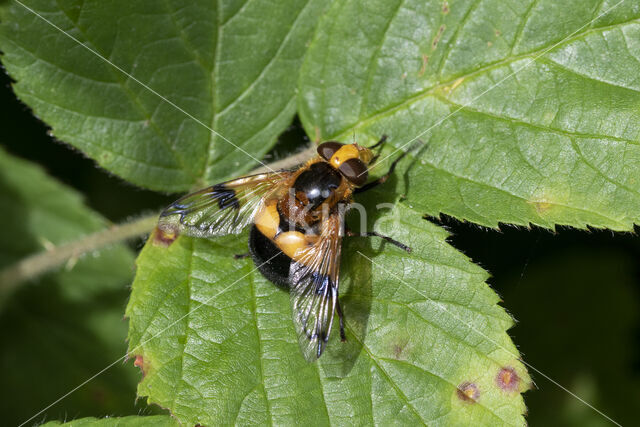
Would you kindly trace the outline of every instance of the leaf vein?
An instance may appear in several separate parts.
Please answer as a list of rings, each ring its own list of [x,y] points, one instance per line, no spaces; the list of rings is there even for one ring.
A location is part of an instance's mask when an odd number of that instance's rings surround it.
[[[237,10],[223,22],[221,23],[222,27],[226,26],[231,21],[242,13],[251,2],[251,0],[246,0],[238,10]]]
[[[296,16],[289,30],[278,47],[275,53],[264,66],[256,78],[237,96],[225,106],[217,106],[223,108],[217,114],[220,116],[224,115],[226,111],[232,108],[240,101],[251,91],[266,74],[267,72],[276,61],[283,51],[285,46],[296,27],[306,8],[311,4],[311,0],[307,0],[306,4],[300,10]]]
[[[273,425],[273,417],[270,400],[266,388],[265,373],[263,355],[263,348],[258,319],[257,298],[255,278],[253,274],[249,274],[248,279],[250,282],[250,292],[251,308],[255,325],[255,330],[258,347],[259,360],[260,378],[260,382],[263,388],[266,403],[267,415],[270,421],[271,425]]]
[[[521,55],[509,57],[494,62],[467,73],[453,76],[450,80],[428,87],[410,96],[404,100],[388,106],[375,112],[370,116],[365,118],[361,118],[358,122],[348,125],[342,130],[337,131],[328,138],[338,139],[350,135],[352,131],[365,127],[383,118],[387,117],[404,108],[408,108],[415,103],[427,98],[437,91],[451,86],[461,78],[465,80],[484,74],[488,74],[489,72],[524,59],[531,59],[535,58],[540,59],[540,55],[545,52],[548,46],[543,46],[539,50],[525,53]],[[571,43],[591,33],[598,32],[603,32],[611,29],[623,27],[631,24],[640,23],[640,18],[593,29],[575,35],[565,40],[560,44],[554,48],[554,50]]]
[[[398,396],[400,396],[404,401],[406,405],[415,416],[426,426],[426,422],[419,412],[400,388],[396,382],[392,380],[391,376],[382,368],[374,357],[369,348],[365,345],[364,340],[359,339],[354,330],[346,322],[345,328],[349,330],[356,341],[361,345],[363,350],[365,350],[374,366],[379,370],[396,392]]]
[[[150,112],[146,109],[137,95],[126,86],[126,81],[122,79],[122,72],[114,68],[110,63],[106,68],[111,75],[113,75],[125,94],[129,97],[132,102],[147,119],[154,130],[158,135],[161,141],[165,144],[184,172],[195,178],[190,168],[187,168],[184,160],[177,149],[172,145],[166,132],[156,125]],[[81,34],[85,41],[92,49],[103,57],[112,62],[109,55],[104,52],[88,37],[86,33],[68,14],[65,8],[59,7],[62,13],[72,25]],[[24,51],[29,53],[39,59],[34,53],[29,51],[25,48],[21,47]],[[59,68],[56,64],[51,63],[52,66]],[[161,102],[165,102],[163,99]]]
[[[366,81],[364,86],[362,95],[360,98],[360,103],[358,117],[362,116],[363,107],[367,105],[367,99],[369,95],[374,75],[377,70],[377,61],[379,58],[388,34],[390,28],[393,22],[397,17],[405,2],[405,0],[399,0],[395,11],[389,16],[387,24],[382,33],[382,37],[378,44],[376,42],[376,47],[370,60],[367,69]]]
[[[169,0],[163,0],[164,4],[169,16],[172,23],[177,32],[179,37],[182,41],[186,49],[191,53],[193,57],[203,69],[207,68],[201,56],[185,35],[184,30],[176,21],[174,16],[176,11],[172,9],[170,5]]]
[[[413,364],[405,360],[388,358],[384,357],[380,357],[380,359],[390,363],[404,364],[417,369],[422,372],[428,374],[433,377],[439,380],[448,385],[452,386],[455,391],[458,386],[441,376],[427,370],[419,366]],[[490,408],[479,400],[474,402],[477,404],[487,412],[502,422],[507,425],[516,425],[502,418]]]
[[[624,184],[613,179],[606,175],[598,168],[592,164],[587,159],[583,154],[576,142],[572,139],[571,141],[573,149],[583,162],[598,175],[599,175],[606,181],[635,195],[640,196],[640,192],[637,190],[631,188]]]
[[[221,17],[222,9],[220,5],[220,0],[214,0],[216,15],[216,20],[217,26],[216,30],[217,34],[214,47],[213,60],[213,68],[210,73],[211,97],[212,100],[210,124],[210,129],[216,129],[218,116],[217,113],[218,91],[217,93],[218,86],[216,78],[219,66],[222,34]],[[215,133],[210,131],[206,158],[199,176],[205,179],[213,153],[214,141],[218,138]]]
[[[424,162],[434,169],[450,175],[458,179],[482,186],[489,189],[498,191],[513,197],[529,203],[532,202],[525,197],[511,192],[505,189],[493,186],[489,184],[478,181],[471,178],[456,174],[448,170],[437,167],[434,163]],[[581,208],[556,202],[546,202],[553,205],[554,205],[597,216],[611,222],[613,222],[621,226],[624,226],[628,224],[621,223],[618,219],[612,218],[598,212],[587,210],[589,209]],[[538,220],[543,220],[543,218],[537,213]]]
[[[442,72],[460,36],[460,33],[463,31],[464,27],[470,18],[472,14],[479,6],[482,0],[476,0],[469,8],[457,26],[455,31],[453,35],[447,44],[447,48],[439,63],[438,68],[434,74],[439,82],[442,77]]]
[[[510,50],[510,56],[513,56],[515,49],[520,42],[527,24],[530,18],[534,8],[537,4],[539,0],[532,0],[530,4],[526,10],[521,21],[519,25]]]
[[[547,127],[533,123],[524,121],[518,118],[501,116],[497,114],[486,111],[475,109],[470,106],[459,104],[449,99],[434,94],[433,97],[455,108],[463,108],[459,111],[488,117],[496,120],[518,125],[536,130],[550,133],[554,133],[565,136],[569,138],[592,139],[606,139],[633,145],[640,145],[640,141],[635,141],[631,139],[621,137],[612,135],[603,135],[586,133],[570,131],[554,127]]]

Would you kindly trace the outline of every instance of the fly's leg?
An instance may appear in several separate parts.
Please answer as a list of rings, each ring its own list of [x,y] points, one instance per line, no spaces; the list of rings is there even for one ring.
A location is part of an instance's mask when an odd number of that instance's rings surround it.
[[[412,248],[388,236],[383,235],[376,232],[367,232],[359,234],[364,237],[377,237],[381,238],[387,242],[409,253],[410,253],[412,252]]]
[[[387,242],[409,253],[412,253],[412,248],[388,236],[383,235],[374,231],[370,232],[365,232],[357,234],[348,229],[345,232],[347,237],[353,237],[357,236],[366,237],[377,237],[381,238]]]
[[[400,156],[393,161],[387,173],[374,181],[368,183],[361,187],[354,190],[354,194],[362,193],[371,189],[387,181],[390,176],[394,171],[397,164],[405,156],[411,151],[409,150],[403,152]]]
[[[383,135],[378,142],[373,145],[369,147],[366,147],[370,150],[372,150],[378,147],[381,147],[387,140],[387,135]],[[376,162],[380,155],[380,152],[376,153],[369,163],[369,166],[373,165]]]

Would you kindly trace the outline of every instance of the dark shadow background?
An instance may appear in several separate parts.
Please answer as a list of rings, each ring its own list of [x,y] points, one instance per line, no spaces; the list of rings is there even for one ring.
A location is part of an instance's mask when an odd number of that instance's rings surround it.
[[[451,243],[491,273],[490,285],[503,297],[503,305],[519,322],[510,332],[525,361],[571,390],[620,423],[632,425],[637,420],[634,411],[640,401],[640,286],[640,237],[633,234],[616,234],[606,231],[579,231],[561,228],[558,232],[502,226],[502,231],[489,230],[444,217],[432,220],[446,227],[452,234]],[[0,143],[11,153],[39,164],[55,177],[85,195],[87,204],[113,222],[119,222],[144,211],[159,210],[175,197],[139,189],[97,168],[93,162],[71,147],[55,141],[47,135],[47,128],[33,116],[28,109],[16,100],[10,88],[10,79],[0,71]],[[532,425],[609,425],[605,419],[536,372],[530,370],[539,389],[526,393],[525,398],[529,409],[528,422]],[[272,153],[273,158],[283,157],[298,146],[304,134],[299,124],[295,122],[282,138]],[[128,408],[108,408],[114,416],[137,412],[133,400]],[[3,399],[19,401],[31,398],[5,390]],[[20,370],[36,369],[37,358],[24,360]],[[3,331],[3,347],[11,345],[10,331]],[[59,395],[35,404],[43,407]],[[124,310],[125,296],[116,304]],[[75,416],[74,408],[68,416]]]

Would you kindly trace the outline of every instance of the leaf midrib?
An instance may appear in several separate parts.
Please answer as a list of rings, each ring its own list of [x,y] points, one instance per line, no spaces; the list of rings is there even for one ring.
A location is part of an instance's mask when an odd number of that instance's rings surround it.
[[[261,334],[261,329],[259,326],[258,318],[257,299],[255,276],[254,274],[248,274],[248,280],[250,281],[251,303],[251,309],[253,316],[253,320],[255,324],[256,337],[258,344],[259,366],[260,372],[260,381],[264,394],[266,402],[267,417],[270,421],[270,425],[273,425],[273,418],[271,406],[271,400],[267,391],[264,371],[264,353]],[[238,415],[236,415],[236,420],[242,408],[241,405],[238,409]],[[253,391],[252,389],[247,396]]]
[[[189,336],[192,329],[190,326],[192,311],[192,280],[193,264],[195,245],[193,239],[190,239],[189,259],[188,263],[186,283],[187,295],[187,313],[182,320],[184,321],[185,329],[184,333],[185,337],[184,342],[180,343],[180,339],[178,342],[182,349],[180,352],[180,371],[177,376],[181,381],[184,388],[184,384],[188,384],[191,389],[195,389],[198,393],[204,399],[201,392],[189,384],[184,377],[184,363],[185,361],[184,356],[186,353],[186,347],[189,342]],[[176,392],[173,396],[172,407],[176,407],[176,401],[180,393]]]
[[[218,106],[222,108],[217,114],[217,116],[223,116],[227,111],[235,106],[240,100],[244,98],[246,94],[254,88],[258,81],[262,79],[267,71],[276,61],[278,59],[295,28],[300,18],[307,7],[311,4],[311,0],[308,0],[300,10],[294,19],[290,29],[282,40],[273,56],[269,60],[262,68],[260,72],[253,81],[232,100],[224,106]]]
[[[473,4],[472,4],[459,22],[453,35],[447,44],[447,48],[438,65],[437,69],[434,73],[434,75],[438,80],[442,78],[442,72],[449,58],[454,46],[455,46],[459,39],[459,36],[461,32],[470,18],[470,16],[477,8],[482,1],[483,0],[475,0]]]
[[[218,105],[217,105],[219,97],[217,79],[220,56],[220,45],[222,37],[222,9],[220,6],[220,0],[214,0],[216,17],[216,41],[214,46],[213,63],[209,75],[210,76],[209,80],[211,87],[211,98],[212,102],[211,109],[211,117],[209,121],[211,129],[216,129],[218,117],[217,113]],[[212,152],[214,142],[217,138],[217,134],[209,130],[209,142],[207,146],[207,150],[204,164],[202,170],[199,175],[200,180],[205,179],[211,162]]]
[[[221,9],[219,6],[219,0],[216,0],[217,14],[217,29],[218,33],[216,41],[213,70],[211,73],[212,95],[212,116],[210,121],[212,130],[217,128],[219,118],[223,116],[241,100],[245,98],[265,75],[267,71],[279,58],[291,36],[294,32],[300,19],[308,7],[312,2],[309,0],[300,8],[287,32],[280,42],[275,52],[263,67],[258,75],[233,99],[223,106],[219,104],[219,94],[217,90],[218,86],[216,78],[219,74],[220,52],[220,43],[223,27],[245,9],[252,0],[247,0],[233,16],[224,22],[221,21]],[[212,160],[212,148],[217,136],[214,132],[210,132],[210,136],[207,151],[207,155],[203,170],[199,178],[201,180],[206,180],[210,169],[222,159]],[[282,111],[278,111],[272,119],[268,120],[264,126],[254,132],[253,136],[257,135],[271,124],[279,115]],[[244,144],[236,144],[240,147]]]
[[[182,41],[185,47],[191,54],[198,63],[203,69],[207,68],[201,56],[196,49],[188,39],[185,34],[182,26],[178,25],[175,19],[175,11],[171,7],[169,0],[163,0],[166,9],[172,23],[177,32],[179,37]]]
[[[358,116],[362,115],[363,106],[366,105],[373,79],[373,77],[378,68],[377,63],[381,52],[388,35],[389,30],[393,22],[397,17],[400,11],[403,7],[406,0],[397,0],[398,4],[395,11],[390,16],[379,43],[377,43],[375,51],[370,60],[367,69],[367,73],[366,80],[360,100],[360,103]]]

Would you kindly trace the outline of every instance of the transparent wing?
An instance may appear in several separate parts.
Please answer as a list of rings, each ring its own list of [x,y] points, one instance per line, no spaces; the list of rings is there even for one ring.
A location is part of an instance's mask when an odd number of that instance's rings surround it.
[[[161,213],[158,225],[161,229],[180,232],[191,236],[206,237],[240,233],[251,221],[264,200],[275,196],[286,185],[287,179],[291,176],[291,172],[283,171],[246,176],[212,186],[184,196],[169,206]]]
[[[312,362],[320,357],[329,339],[335,310],[338,299],[339,273],[343,220],[342,212],[332,215],[324,222],[322,231],[316,243],[298,253],[291,264],[289,277],[291,285],[290,293],[293,317],[301,349],[307,361]]]

